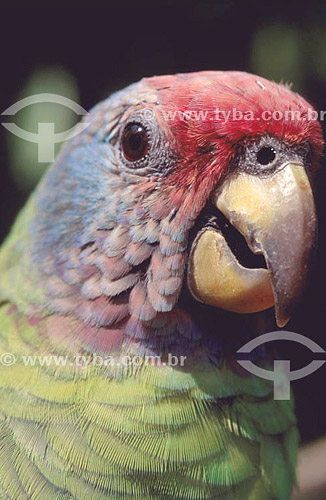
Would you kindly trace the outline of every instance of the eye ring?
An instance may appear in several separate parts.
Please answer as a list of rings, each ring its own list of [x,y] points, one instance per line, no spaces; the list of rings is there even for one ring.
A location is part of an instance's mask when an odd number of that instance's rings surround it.
[[[257,161],[260,165],[265,166],[272,164],[276,157],[276,152],[273,146],[264,146],[257,152],[256,157]]]
[[[150,139],[148,131],[145,126],[138,122],[129,122],[125,127],[122,133],[121,138],[121,150],[124,157],[127,161],[133,163],[138,162],[144,159],[147,155],[149,151],[150,147]]]

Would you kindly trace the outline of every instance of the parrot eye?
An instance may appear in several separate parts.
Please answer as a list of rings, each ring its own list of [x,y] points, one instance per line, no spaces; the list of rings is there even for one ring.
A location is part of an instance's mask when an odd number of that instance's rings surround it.
[[[262,147],[257,153],[257,159],[258,163],[265,166],[268,165],[273,162],[276,156],[276,152],[274,148],[272,147]]]
[[[126,126],[122,134],[121,142],[123,155],[124,155],[125,159],[131,162],[135,162],[140,160],[145,157],[148,152],[149,148],[149,139],[147,131],[145,127],[138,123],[130,123],[126,125]]]

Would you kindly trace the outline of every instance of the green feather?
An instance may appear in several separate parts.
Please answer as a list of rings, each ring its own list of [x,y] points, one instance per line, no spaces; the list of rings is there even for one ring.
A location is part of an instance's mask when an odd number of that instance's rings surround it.
[[[25,366],[19,360],[19,352],[27,356],[44,354],[46,340],[38,334],[46,329],[49,318],[43,318],[36,327],[19,314],[10,310],[10,306],[5,305],[0,308],[1,351],[17,353],[17,362],[11,366],[0,365],[1,410],[2,414],[0,483],[2,489],[10,498],[93,499],[108,498],[162,499],[265,498],[289,499],[295,468],[297,439],[292,403],[288,401],[274,401],[271,382],[244,378],[230,371],[226,365],[220,367],[200,366],[190,373],[173,373],[173,368],[144,366],[125,377],[115,378],[108,377],[99,369],[78,370],[70,366]]]

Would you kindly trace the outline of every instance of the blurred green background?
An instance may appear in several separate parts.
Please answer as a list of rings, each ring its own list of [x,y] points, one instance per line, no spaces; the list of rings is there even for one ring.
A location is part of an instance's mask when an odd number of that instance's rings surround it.
[[[165,1],[139,2],[115,2],[102,7],[60,7],[59,1],[56,8],[1,8],[1,23],[0,36],[1,46],[0,113],[21,98],[38,93],[49,92],[59,94],[75,100],[88,109],[114,91],[144,76],[204,70],[242,70],[256,73],[274,80],[293,83],[293,89],[301,93],[319,109],[326,110],[326,5],[322,1],[274,3],[222,1],[180,2]],[[20,139],[0,127],[0,239],[6,235],[16,214],[48,165],[37,161],[38,146]],[[326,177],[322,167],[317,180],[316,191],[320,222],[320,243],[314,273],[304,301],[287,329],[312,337],[326,350],[325,291],[326,273]],[[326,366],[305,379],[294,383],[300,430],[304,442],[326,433],[326,406],[324,392]],[[13,121],[22,128],[36,132],[38,122],[55,122],[55,132],[67,130],[80,118],[66,107],[49,104],[26,107],[13,117],[1,116],[1,122]],[[290,346],[293,368],[306,365],[312,358],[303,348]]]

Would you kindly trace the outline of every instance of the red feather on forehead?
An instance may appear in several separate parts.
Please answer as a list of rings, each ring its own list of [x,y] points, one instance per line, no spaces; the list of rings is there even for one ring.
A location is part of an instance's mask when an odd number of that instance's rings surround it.
[[[158,90],[160,110],[164,120],[176,144],[180,157],[179,167],[169,180],[188,187],[204,183],[208,188],[214,185],[227,168],[239,145],[264,135],[274,136],[292,146],[309,141],[313,155],[313,164],[316,164],[322,151],[323,143],[320,125],[311,112],[314,108],[300,96],[287,87],[250,74],[237,72],[203,72],[182,75],[158,77],[147,79],[146,83],[152,88]]]

